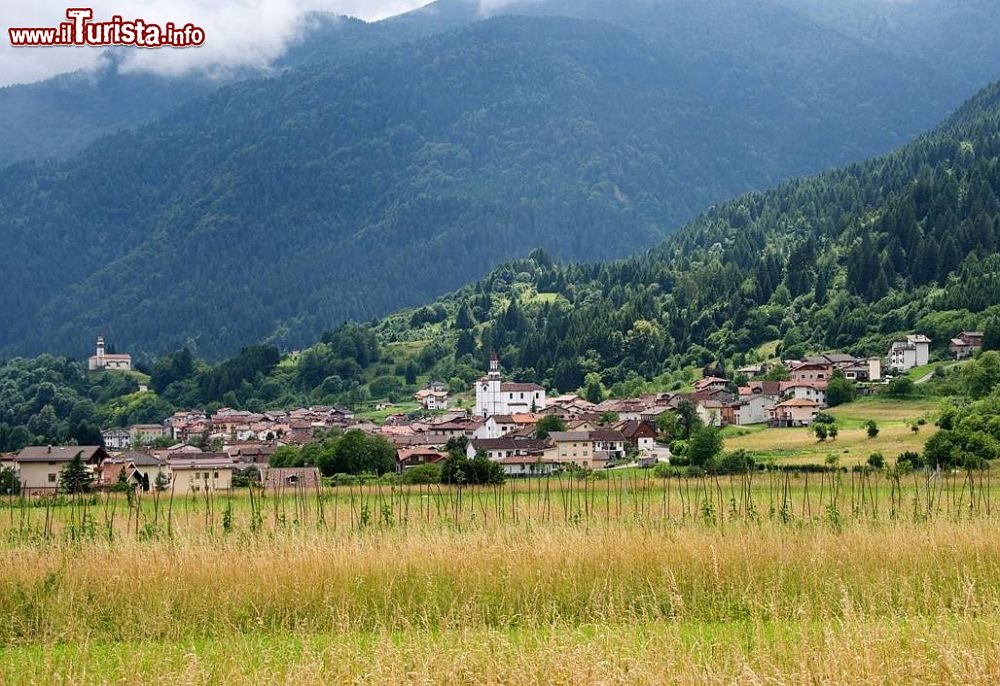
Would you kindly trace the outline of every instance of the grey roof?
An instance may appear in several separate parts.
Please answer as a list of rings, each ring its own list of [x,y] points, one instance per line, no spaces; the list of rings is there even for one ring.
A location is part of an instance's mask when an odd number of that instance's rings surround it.
[[[130,451],[123,454],[123,459],[137,467],[144,467],[161,466],[165,465],[164,461],[148,453],[136,451]]]
[[[175,453],[168,456],[167,462],[171,469],[176,470],[208,468],[231,468],[237,465],[227,453]]]
[[[538,392],[546,390],[538,384],[530,383],[506,382],[501,384],[501,392]]]
[[[535,451],[544,450],[550,445],[548,441],[543,439],[518,439],[511,437],[500,437],[502,438],[484,439],[472,439],[470,443],[475,450],[506,450]]]
[[[79,453],[84,462],[98,461],[108,455],[101,446],[32,446],[23,448],[14,460],[18,462],[47,462],[72,460]]]
[[[825,358],[834,363],[852,363],[857,361],[856,357],[852,355],[844,353],[825,353]]]
[[[549,434],[551,439],[556,442],[575,441],[586,441],[590,440],[590,436],[589,432],[583,431],[566,431],[564,432],[552,432]]]

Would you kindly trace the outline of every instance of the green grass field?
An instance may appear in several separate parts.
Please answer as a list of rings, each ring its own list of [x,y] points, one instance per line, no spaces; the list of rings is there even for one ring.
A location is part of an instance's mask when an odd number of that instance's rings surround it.
[[[898,455],[906,451],[919,452],[936,430],[932,422],[940,401],[924,398],[909,400],[874,398],[864,398],[829,410],[837,420],[839,434],[836,440],[818,441],[811,428],[729,427],[724,432],[726,450],[745,449],[759,459],[784,464],[823,464],[830,453],[837,455],[841,465],[863,464],[871,453],[880,452],[890,463]],[[864,423],[872,419],[879,425],[879,435],[875,438],[868,438]],[[922,419],[926,422],[915,434],[911,427]]]
[[[416,489],[406,495],[413,503],[442,498],[441,510],[412,505],[409,519],[362,522],[359,489],[327,491],[323,521],[314,496],[301,493],[268,496],[263,519],[254,529],[247,496],[238,497],[229,529],[222,524],[226,498],[176,501],[172,533],[150,537],[128,524],[132,510],[118,501],[118,536],[103,537],[108,510],[95,505],[96,532],[69,537],[67,525],[84,517],[81,503],[29,508],[30,526],[46,519],[61,523],[50,538],[18,534],[25,510],[17,500],[0,503],[0,681],[11,686],[42,684],[409,684],[914,683],[993,683],[1000,675],[1000,545],[991,503],[1000,491],[984,473],[967,482],[956,474],[938,486],[919,477],[910,487],[880,476],[820,480],[773,474],[734,478],[656,481],[633,478],[594,484],[542,480],[510,486],[518,509],[494,510],[506,491]]]
[[[565,475],[474,488],[380,485],[206,494],[105,495],[45,500],[0,499],[0,681],[4,686],[69,685],[286,684],[520,686],[595,684],[983,684],[1000,682],[1000,547],[995,509],[1000,490],[990,471],[940,474],[845,471],[797,474],[769,470],[746,475],[656,478],[652,470],[628,469],[583,479]],[[759,456],[789,463],[822,462],[828,450],[841,450],[843,464],[922,443],[934,428],[930,422],[915,436],[908,427],[920,418],[932,420],[937,402],[867,399],[831,410],[843,428],[839,440],[820,445],[805,429],[726,428],[726,447],[745,446]],[[872,418],[883,428],[878,438],[868,440],[861,425]]]

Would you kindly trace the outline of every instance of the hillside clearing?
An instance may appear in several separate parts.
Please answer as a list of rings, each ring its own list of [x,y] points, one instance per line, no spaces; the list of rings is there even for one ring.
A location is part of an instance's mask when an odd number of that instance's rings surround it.
[[[936,432],[932,419],[938,405],[937,399],[902,400],[874,398],[864,399],[828,410],[837,419],[839,434],[836,440],[818,441],[812,428],[768,428],[754,427],[743,435],[730,435],[725,438],[725,450],[745,449],[759,459],[784,465],[823,464],[828,455],[837,455],[840,465],[847,466],[864,463],[872,453],[879,452],[890,461],[903,452],[921,452],[926,441]],[[879,436],[870,439],[863,424],[869,420],[875,420],[879,427]],[[912,426],[922,419],[927,422],[913,433]]]

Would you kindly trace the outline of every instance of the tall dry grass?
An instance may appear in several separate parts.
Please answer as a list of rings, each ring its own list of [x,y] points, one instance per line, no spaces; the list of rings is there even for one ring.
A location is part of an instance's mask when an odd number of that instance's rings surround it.
[[[142,544],[136,543],[22,546],[0,552],[0,641],[9,645],[66,641],[184,640],[254,632],[329,633],[536,629],[540,627],[663,623],[768,622],[820,623],[875,618],[1000,616],[1000,539],[990,523],[941,523],[858,526],[842,532],[819,527],[751,526],[730,529],[560,526],[364,535],[278,536],[250,544],[240,540]]]
[[[364,495],[371,512],[399,511],[405,497],[416,516],[361,521],[362,496],[331,495],[321,504],[300,496],[256,510],[240,499],[181,503],[170,528],[151,535],[141,524],[147,511],[118,504],[130,524],[107,535],[79,504],[29,508],[13,502],[0,520],[0,684],[513,684],[808,683],[1000,683],[1000,539],[990,507],[991,481],[938,483],[935,490],[916,481],[907,493],[888,483],[845,485],[833,494],[829,485],[781,478],[744,495],[739,482],[643,483],[620,493],[600,483],[548,494],[518,484],[508,509],[502,511],[487,491],[433,496],[424,491]],[[222,514],[230,501],[235,505],[225,528]]]

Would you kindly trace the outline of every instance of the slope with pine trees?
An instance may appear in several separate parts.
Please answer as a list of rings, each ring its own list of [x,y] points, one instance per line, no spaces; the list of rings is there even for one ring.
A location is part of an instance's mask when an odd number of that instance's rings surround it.
[[[5,285],[0,291],[0,351],[11,355],[47,351],[84,355],[95,332],[102,331],[138,357],[189,345],[200,355],[215,360],[261,339],[286,347],[302,346],[345,319],[364,320],[429,300],[539,246],[561,259],[605,259],[623,256],[651,245],[710,203],[798,174],[814,172],[909,139],[950,106],[949,86],[926,67],[860,43],[768,3],[748,8],[728,0],[713,0],[681,15],[672,41],[661,40],[670,22],[650,34],[613,23],[557,17],[499,17],[347,62],[335,61],[221,89],[140,130],[117,133],[68,161],[17,165],[0,174],[0,273]],[[635,2],[636,24],[649,15]]]
[[[610,264],[559,264],[542,252],[497,269],[486,279],[423,309],[441,313],[430,323],[416,311],[382,320],[377,329],[386,341],[436,339],[437,358],[480,368],[494,349],[514,374],[564,390],[582,387],[586,373],[598,371],[609,386],[635,375],[649,379],[665,371],[722,360],[741,365],[761,343],[780,341],[779,352],[792,358],[812,350],[843,349],[862,355],[882,355],[898,333],[915,330],[931,335],[940,349],[960,330],[986,328],[993,346],[1000,343],[1000,85],[996,83],[982,91],[932,133],[884,157],[811,178],[792,181],[765,193],[752,193],[708,211],[658,247],[643,256]]]

